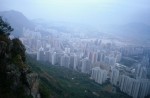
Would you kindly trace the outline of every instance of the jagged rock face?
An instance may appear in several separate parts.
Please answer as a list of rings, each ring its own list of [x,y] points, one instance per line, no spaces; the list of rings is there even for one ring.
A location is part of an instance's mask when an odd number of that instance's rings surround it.
[[[11,97],[16,98],[25,97],[25,98],[29,95],[30,97],[32,94],[33,98],[37,98],[39,97],[38,90],[38,75],[34,73],[29,73],[31,72],[28,65],[25,64],[26,59],[25,52],[25,47],[19,39],[19,38],[10,39],[9,36],[11,31],[13,31],[13,29],[10,25],[3,21],[1,17],[0,18],[0,98],[3,96],[2,98],[10,98],[5,96],[7,96],[10,94],[14,95]],[[4,94],[2,93],[5,92]],[[22,94],[19,94],[20,93]]]
[[[39,90],[38,86],[39,88],[39,83],[38,74],[34,73],[29,73],[31,74],[27,74],[27,80],[29,84],[30,89],[30,93],[33,97],[34,98],[40,98]]]
[[[8,84],[3,82],[8,81],[10,82],[8,82],[11,90],[13,90],[13,92],[17,92],[18,87],[20,87],[22,85],[24,87],[25,91],[24,93],[27,95],[32,95],[33,97],[34,98],[40,98],[39,90],[38,85],[39,87],[39,83],[38,74],[34,73],[29,73],[29,69],[27,65],[26,65],[22,59],[22,58],[26,58],[21,56],[23,55],[19,55],[19,53],[22,53],[24,55],[23,53],[25,50],[23,45],[20,45],[20,43],[17,45],[15,46],[18,46],[21,52],[17,53],[12,55],[12,49],[13,47],[16,51],[18,48],[14,47],[11,40],[7,39],[11,42],[9,43],[5,41],[1,40],[0,41],[0,72],[3,77],[3,78],[0,77],[3,81],[0,81],[1,84],[0,85],[3,85],[3,83],[7,85]],[[13,58],[17,56],[19,58]],[[13,62],[16,61],[17,63]]]
[[[7,80],[11,80],[12,82],[11,89],[15,91],[17,90],[18,83],[19,85],[20,83],[20,78],[19,78],[21,75],[21,73],[20,73],[18,68],[15,66],[17,65],[11,64],[7,66]]]

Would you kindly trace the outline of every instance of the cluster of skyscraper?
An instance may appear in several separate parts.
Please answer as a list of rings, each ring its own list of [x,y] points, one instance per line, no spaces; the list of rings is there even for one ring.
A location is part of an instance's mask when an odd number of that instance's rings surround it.
[[[148,73],[148,69],[150,68],[149,60],[148,56],[145,56],[142,61],[137,63],[135,67],[131,68],[130,68],[119,63],[121,59],[123,56],[138,55],[142,55],[147,53],[147,52],[144,47],[128,46],[122,45],[118,45],[110,41],[106,41],[105,39],[84,38],[77,37],[72,37],[65,35],[68,38],[62,39],[62,35],[54,35],[52,34],[41,37],[41,33],[33,33],[29,30],[24,31],[27,32],[22,38],[20,38],[25,45],[27,49],[27,52],[31,54],[31,53],[36,54],[37,58],[37,60],[42,61],[46,61],[52,63],[52,65],[59,66],[63,66],[67,68],[70,68],[77,71],[88,74],[91,74],[91,78],[97,82],[101,84],[102,84],[107,80],[109,79],[111,84],[115,86],[120,88],[121,91],[133,97],[134,98],[143,98],[147,95],[150,94],[150,81],[147,77]],[[29,37],[28,32],[30,35],[30,33],[35,34],[36,38],[31,36],[31,35]]]
[[[133,73],[130,69],[130,72],[126,72],[124,68],[120,66],[119,67],[117,63],[116,66],[111,66],[111,69],[109,71],[103,70],[99,67],[96,67],[92,69],[92,73],[91,77],[97,82],[101,84],[105,82],[108,79],[106,78],[110,78],[110,83],[115,86],[120,88],[121,91],[133,97],[134,98],[143,98],[148,95],[150,94],[150,81],[147,77],[146,78],[147,74],[146,68],[148,67],[145,67],[149,62],[148,58],[144,58],[142,62],[141,63],[141,64],[137,65],[136,71],[134,72]],[[144,65],[141,65],[143,62],[145,62]],[[146,59],[147,61],[146,63],[145,61]]]

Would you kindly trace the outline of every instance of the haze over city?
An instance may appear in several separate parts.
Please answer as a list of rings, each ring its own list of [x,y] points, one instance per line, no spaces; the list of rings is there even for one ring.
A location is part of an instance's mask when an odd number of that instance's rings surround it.
[[[16,10],[21,12],[26,15],[29,19],[37,19],[37,18],[54,21],[61,21],[68,22],[79,23],[97,26],[107,24],[107,25],[112,24],[125,24],[133,22],[140,22],[144,23],[149,24],[150,18],[149,20],[150,14],[150,5],[149,7],[150,1],[148,0],[127,0],[123,1],[119,0],[85,0],[87,1],[81,0],[43,0],[45,1],[37,0],[12,0],[14,1],[6,0],[1,0],[0,3],[0,9],[1,11],[8,10]]]
[[[0,98],[24,98],[150,98],[150,5],[150,0],[73,0],[1,0],[0,3]]]

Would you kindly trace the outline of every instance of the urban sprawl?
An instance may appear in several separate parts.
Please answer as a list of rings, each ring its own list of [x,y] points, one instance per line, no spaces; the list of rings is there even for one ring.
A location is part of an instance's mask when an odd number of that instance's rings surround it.
[[[123,92],[134,98],[143,98],[149,94],[150,94],[150,81],[149,77],[150,69],[149,57],[148,54],[150,54],[150,47],[146,46],[142,46],[134,45],[122,42],[112,40],[108,38],[103,37],[97,38],[99,37],[95,38],[82,34],[77,34],[65,33],[57,31],[52,29],[48,29],[49,34],[45,35],[43,35],[42,30],[41,32],[39,27],[33,31],[24,28],[22,37],[20,37],[21,40],[26,47],[26,52],[29,54],[35,54],[38,61],[46,61],[51,63],[52,65],[57,66],[61,66],[72,69],[76,71],[81,72],[87,74],[89,74],[91,79],[95,80],[96,83],[102,84],[108,81],[115,87],[117,87]],[[127,66],[121,63],[121,59],[125,57],[131,61],[132,61],[136,62],[131,66]],[[136,58],[141,57],[141,59],[133,59],[129,58],[130,56]]]

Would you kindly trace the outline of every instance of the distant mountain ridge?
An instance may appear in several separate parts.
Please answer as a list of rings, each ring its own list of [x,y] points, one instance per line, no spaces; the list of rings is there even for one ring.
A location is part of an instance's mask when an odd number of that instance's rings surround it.
[[[32,30],[34,30],[35,26],[38,24],[39,24],[45,27],[50,27],[52,29],[57,29],[58,31],[65,32],[73,32],[75,28],[76,29],[81,30],[83,29],[83,31],[90,32],[90,34],[93,34],[93,32],[99,32],[96,34],[103,33],[107,34],[111,33],[115,38],[116,36],[120,37],[124,39],[128,39],[139,40],[139,41],[144,39],[145,40],[149,40],[150,38],[150,25],[142,23],[138,22],[140,23],[133,22],[135,23],[130,23],[123,25],[112,25],[104,27],[103,26],[97,29],[100,31],[100,32],[96,31],[96,27],[95,29],[91,26],[87,26],[74,23],[59,22],[52,22],[45,21],[42,19],[38,19],[30,20],[26,17],[20,12],[12,10],[8,11],[6,11],[0,12],[0,16],[2,16],[14,29],[13,33],[11,34],[17,37],[18,37],[22,35],[23,27],[28,28]],[[104,32],[101,32],[102,30]],[[90,29],[93,28],[92,30]],[[109,33],[104,33],[107,32]]]
[[[22,35],[23,28],[25,27],[30,29],[34,29],[34,25],[35,26],[33,22],[32,22],[20,12],[12,10],[8,11],[4,11],[0,12],[0,16],[2,16],[4,20],[5,20],[14,28],[14,32],[13,30],[12,35],[16,36],[17,37]]]

